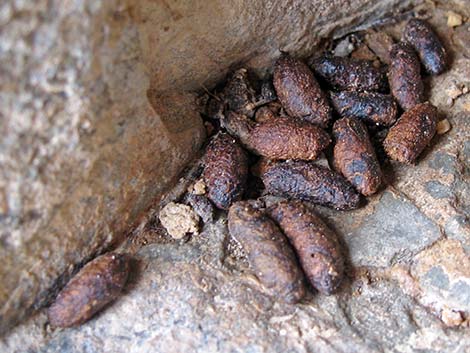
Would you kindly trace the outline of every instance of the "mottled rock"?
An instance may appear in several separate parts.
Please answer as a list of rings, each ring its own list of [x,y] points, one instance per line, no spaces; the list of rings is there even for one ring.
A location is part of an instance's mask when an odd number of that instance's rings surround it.
[[[30,311],[47,303],[50,297],[70,276],[76,266],[121,241],[155,201],[175,181],[177,176],[198,150],[204,138],[203,126],[196,110],[194,94],[161,92],[155,91],[143,60],[135,11],[120,0],[101,2],[68,2],[39,0],[34,2],[3,1],[0,7],[0,69],[2,76],[0,87],[0,131],[3,137],[0,142],[0,199],[2,215],[0,219],[0,281],[0,334]]]
[[[453,174],[457,171],[456,169],[457,165],[457,161],[456,157],[451,155],[447,153],[436,151],[428,163],[430,168],[441,171],[447,174]]]
[[[420,254],[415,258],[415,262],[412,267],[412,274],[416,279],[421,289],[420,301],[431,307],[435,310],[441,310],[447,307],[469,315],[470,311],[470,263],[469,258],[459,242],[455,240],[442,240]]]
[[[440,199],[452,197],[452,193],[448,186],[438,181],[428,181],[425,185],[426,191],[434,197]]]
[[[356,227],[345,234],[345,240],[349,249],[352,262],[358,266],[370,266],[385,267],[411,258],[417,253],[437,240],[440,236],[439,230],[433,222],[423,215],[418,208],[408,200],[386,190],[373,205],[373,213],[364,217]]]
[[[346,290],[335,296],[314,295],[306,298],[302,304],[295,305],[278,303],[276,299],[263,294],[259,283],[236,267],[230,270],[223,266],[217,255],[224,237],[223,224],[219,223],[209,231],[214,238],[200,237],[199,241],[182,245],[171,244],[147,246],[139,252],[142,274],[131,277],[126,295],[85,325],[71,330],[28,330],[26,325],[20,326],[5,340],[0,343],[0,350],[12,353],[30,351],[46,353],[58,352],[67,353],[112,351],[117,352],[146,352],[154,350],[157,345],[160,352],[274,352],[291,351],[307,353],[395,351],[397,346],[402,351],[446,352],[452,350],[463,352],[470,340],[463,332],[447,331],[437,318],[419,306],[394,283],[382,278],[372,282],[360,276],[355,279],[357,292]],[[40,314],[35,320],[38,326],[45,321]]]

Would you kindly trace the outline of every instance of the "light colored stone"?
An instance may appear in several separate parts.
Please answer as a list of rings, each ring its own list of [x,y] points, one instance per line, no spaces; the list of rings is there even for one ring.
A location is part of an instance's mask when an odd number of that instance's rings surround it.
[[[461,325],[464,321],[464,320],[460,312],[456,311],[446,308],[444,308],[441,313],[441,317],[442,321],[448,326],[451,327],[455,327]]]
[[[339,42],[334,49],[334,56],[345,57],[352,53],[353,52],[355,48],[354,44],[350,42],[349,38],[347,37]]]
[[[189,191],[196,195],[204,195],[206,192],[206,186],[203,180],[204,179],[199,179],[193,184],[191,190]]]
[[[462,25],[463,21],[463,19],[461,15],[453,11],[449,11],[447,14],[447,25],[450,27],[456,27]]]
[[[450,86],[446,90],[448,97],[452,99],[453,100],[457,98],[461,95],[463,94],[462,88],[458,86],[455,82],[452,82]]]
[[[451,128],[451,126],[448,120],[446,119],[442,119],[444,120],[439,121],[437,125],[436,133],[439,135],[441,135],[447,133]]]
[[[190,206],[171,202],[160,211],[159,219],[163,226],[173,239],[180,239],[189,234],[199,234],[199,217]]]

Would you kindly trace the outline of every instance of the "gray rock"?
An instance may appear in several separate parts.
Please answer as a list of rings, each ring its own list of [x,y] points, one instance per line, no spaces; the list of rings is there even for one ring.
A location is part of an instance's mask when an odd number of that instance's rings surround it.
[[[438,153],[435,153],[433,158],[428,162],[430,168],[438,170],[440,170],[444,173],[448,174],[452,174],[456,173],[456,171],[457,159],[453,156],[449,154],[441,152],[436,152]]]
[[[468,336],[446,331],[438,319],[415,303],[412,298],[404,294],[395,283],[385,280],[369,282],[363,277],[357,278],[354,292],[346,287],[336,296],[309,295],[300,305],[281,304],[265,294],[260,283],[247,273],[236,269],[232,271],[210,260],[201,249],[219,247],[223,238],[209,239],[205,233],[200,237],[186,244],[154,245],[142,248],[139,254],[141,272],[135,273],[124,296],[86,324],[77,328],[50,331],[40,334],[25,336],[26,326],[19,326],[11,336],[0,345],[0,349],[13,353],[23,352],[28,348],[36,352],[50,353],[101,352],[148,352],[157,350],[161,352],[321,352],[399,352],[398,348],[431,352],[442,352],[450,349],[463,350],[470,342]],[[210,233],[224,232],[224,225],[219,221],[218,230],[210,229]],[[44,343],[33,347],[29,344],[38,342],[40,336]]]
[[[425,184],[425,188],[427,192],[437,199],[449,198],[452,197],[452,193],[450,188],[444,184],[438,181],[429,181]]]
[[[449,287],[449,279],[446,273],[443,271],[441,267],[432,267],[426,274],[425,276],[425,280],[426,284],[437,288],[447,290]]]
[[[470,307],[470,283],[469,283],[462,281],[458,281],[452,285],[452,287],[450,290],[450,295],[458,301],[463,306]]]
[[[371,266],[384,267],[410,260],[418,252],[431,244],[440,237],[440,231],[432,221],[427,218],[410,202],[404,198],[386,191],[374,205],[374,213],[364,218],[355,229],[345,234],[344,238],[349,250],[352,263],[357,266]]]
[[[452,218],[447,221],[445,225],[444,230],[447,236],[451,239],[455,239],[461,242],[462,245],[470,257],[470,237],[467,235],[470,234],[470,222],[468,217],[462,215],[458,215]]]

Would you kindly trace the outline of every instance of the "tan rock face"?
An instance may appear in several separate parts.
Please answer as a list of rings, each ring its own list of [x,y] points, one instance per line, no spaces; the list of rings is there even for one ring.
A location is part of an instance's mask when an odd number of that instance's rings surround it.
[[[40,306],[48,296],[49,289],[61,284],[57,279],[63,274],[66,279],[75,265],[123,239],[126,233],[171,182],[198,149],[204,137],[203,127],[195,110],[194,96],[190,94],[155,96],[150,102],[146,93],[150,86],[150,77],[143,63],[138,30],[131,8],[117,1],[84,3],[80,2],[43,1],[25,2],[7,1],[0,4],[1,50],[0,69],[2,73],[0,100],[0,129],[2,136],[0,143],[0,254],[2,261],[0,268],[0,332],[4,331],[24,315],[31,306]]]

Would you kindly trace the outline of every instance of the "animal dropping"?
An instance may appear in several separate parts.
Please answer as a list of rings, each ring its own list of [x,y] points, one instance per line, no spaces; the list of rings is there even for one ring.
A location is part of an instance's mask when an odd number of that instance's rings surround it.
[[[222,98],[227,107],[228,110],[232,111],[252,117],[256,108],[255,99],[255,92],[248,79],[248,72],[244,67],[235,71],[228,81],[222,92]]]
[[[429,143],[435,134],[438,120],[437,108],[429,103],[423,103],[417,105],[410,110],[404,113],[393,127],[389,131],[384,141],[384,147],[389,157],[397,161],[407,164],[411,164],[415,162],[417,158]]]
[[[250,265],[261,283],[275,296],[287,302],[292,303],[298,302],[304,295],[305,291],[302,274],[297,263],[294,253],[287,240],[275,223],[266,215],[251,203],[246,201],[234,203],[230,209],[228,215],[228,226],[231,236],[239,242],[247,256]]]
[[[245,152],[235,139],[227,134],[221,133],[214,138],[207,148],[205,159],[205,166],[203,174],[204,181],[207,189],[207,196],[214,204],[218,209],[228,209],[232,203],[241,200],[245,189],[248,171],[247,156]]]
[[[423,65],[428,73],[432,75],[437,75],[445,71],[447,67],[448,57],[446,50],[438,37],[429,24],[425,21],[418,19],[411,19],[407,24],[404,30],[403,37],[404,41],[408,42],[417,52]]]
[[[279,100],[286,111],[289,115],[295,118],[300,118],[317,125],[321,127],[327,127],[332,117],[332,111],[330,106],[324,93],[321,89],[312,72],[308,66],[301,61],[293,58],[288,55],[282,55],[277,61],[274,68],[273,82]]]
[[[227,117],[223,120],[223,125],[230,133],[239,138],[242,143],[246,148],[259,155],[273,160],[288,159],[315,160],[324,149],[330,144],[331,140],[328,134],[321,128],[305,121],[288,118],[273,118],[256,124],[242,116],[230,112]]]
[[[301,201],[283,201],[269,208],[268,213],[279,225],[281,229],[287,237],[294,248],[296,252],[304,272],[310,283],[315,288],[321,293],[329,295],[335,292],[340,284],[343,277],[344,267],[344,262],[335,233],[325,225],[321,218],[311,211]]]
[[[391,96],[378,93],[368,92],[340,91],[342,92],[330,92],[330,98],[335,109],[341,117],[352,117],[357,118],[369,124],[373,124],[385,126],[391,126],[396,121],[397,113],[397,105]]]
[[[55,301],[49,308],[47,313],[50,324],[56,327],[69,327],[79,325],[87,321],[109,303],[117,298],[124,286],[127,280],[129,271],[129,259],[127,255],[114,253],[107,253],[96,258],[84,266],[61,291],[58,295]]]
[[[335,140],[333,163],[335,169],[339,172],[362,194],[366,196],[374,194],[379,188],[382,182],[382,172],[366,128],[359,120],[352,118],[343,118],[335,122],[333,129]]]
[[[333,57],[324,55],[314,60],[312,66],[315,74],[323,80],[333,88],[339,90],[377,91],[382,92],[387,89],[387,85],[385,73],[382,68],[378,68],[374,66],[372,61],[351,59],[346,57]]]
[[[407,110],[424,101],[424,86],[421,77],[420,69],[421,70],[419,59],[413,48],[408,43],[398,43],[391,46],[390,55],[391,63],[389,69],[389,84],[393,95],[402,109]]]
[[[349,182],[337,173],[327,168],[310,162],[300,161],[288,161],[286,162],[277,162],[267,163],[262,166],[261,177],[266,189],[267,193],[278,196],[308,201],[340,210],[351,210],[359,207],[360,201],[360,197]]]

